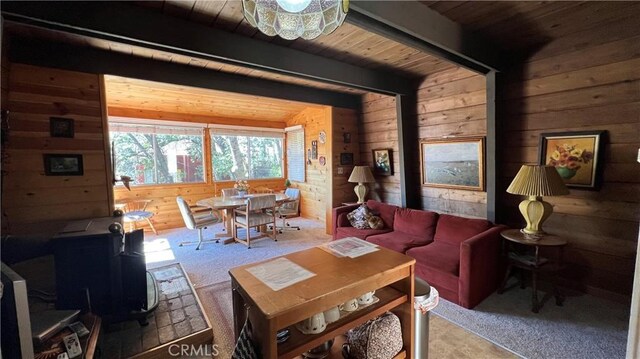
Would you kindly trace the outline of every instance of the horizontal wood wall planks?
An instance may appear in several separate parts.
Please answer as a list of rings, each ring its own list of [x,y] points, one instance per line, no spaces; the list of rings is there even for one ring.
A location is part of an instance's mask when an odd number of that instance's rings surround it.
[[[10,110],[9,119],[10,130],[2,167],[6,174],[3,180],[3,227],[11,232],[29,224],[55,220],[69,220],[110,215],[109,193],[111,184],[105,171],[105,139],[103,132],[99,75],[87,74],[12,63],[9,67],[3,67],[3,78],[8,78],[8,92],[5,107]],[[82,176],[45,176],[43,158],[44,153],[79,154],[83,156],[84,172]],[[75,133],[73,138],[51,138],[49,130],[49,120],[50,116],[74,119]]]
[[[437,72],[422,79],[418,88],[416,111],[412,116],[417,126],[417,133],[413,135],[415,140],[430,138],[482,136],[486,136],[486,84],[484,76],[459,67]],[[371,165],[371,148],[390,148],[398,152],[398,142],[396,104],[396,98],[375,94],[365,94],[363,98],[360,149],[363,162]],[[422,208],[444,213],[449,213],[469,217],[486,218],[487,213],[486,205],[487,201],[486,192],[477,192],[423,187],[420,193],[409,193],[421,197]],[[389,177],[377,177],[374,192],[375,198],[394,204],[400,204],[400,184],[399,173]],[[410,164],[412,176],[420,179],[419,161]],[[394,167],[398,168],[398,156],[394,156]]]
[[[522,163],[537,164],[538,140],[541,133],[551,132],[604,130],[609,134],[605,146],[603,184],[599,191],[571,190],[570,195],[545,199],[554,205],[554,213],[545,224],[545,230],[567,239],[569,243],[565,257],[570,268],[562,274],[564,284],[580,290],[626,300],[631,291],[640,213],[640,181],[636,159],[640,141],[640,52],[640,24],[619,7],[612,6],[603,21],[576,32],[562,34],[546,44],[521,65],[513,67],[506,74],[507,89],[503,103],[505,110],[505,150],[500,150],[504,182],[508,184]],[[500,204],[505,207],[513,227],[522,224],[516,207],[521,197],[504,194],[499,196]],[[577,19],[572,16],[563,20]]]

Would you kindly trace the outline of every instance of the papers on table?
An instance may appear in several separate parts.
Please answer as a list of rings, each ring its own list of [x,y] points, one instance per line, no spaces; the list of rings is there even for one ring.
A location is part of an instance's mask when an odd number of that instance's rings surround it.
[[[355,258],[378,250],[377,245],[365,241],[355,237],[348,237],[342,239],[330,242],[329,242],[318,247],[339,257],[346,257]]]
[[[295,263],[285,258],[280,258],[245,269],[273,290],[277,291],[284,288],[304,280],[312,277],[316,275],[315,273],[309,271]]]

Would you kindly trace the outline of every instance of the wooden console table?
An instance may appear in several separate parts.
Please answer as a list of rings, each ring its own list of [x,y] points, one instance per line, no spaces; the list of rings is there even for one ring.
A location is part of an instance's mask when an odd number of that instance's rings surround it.
[[[293,358],[331,339],[341,336],[349,330],[388,311],[394,312],[400,319],[402,328],[404,347],[397,358],[409,357],[413,350],[413,323],[414,273],[415,259],[396,252],[380,247],[378,251],[355,258],[337,257],[319,248],[314,248],[282,256],[316,274],[315,276],[275,292],[251,274],[246,269],[259,263],[237,267],[230,270],[232,281],[235,333],[237,338],[246,318],[245,305],[249,307],[248,313],[253,329],[253,336],[263,358]],[[348,315],[329,325],[321,334],[304,335],[294,327],[297,322],[373,290],[380,301]],[[290,338],[282,344],[276,344],[276,331],[289,327],[291,334]],[[337,357],[341,358],[339,345],[333,345],[332,352]]]
[[[542,306],[537,295],[537,286],[538,272],[555,273],[564,268],[563,257],[564,248],[567,244],[566,240],[554,235],[547,235],[537,238],[532,237],[523,233],[518,229],[511,229],[501,232],[501,236],[506,240],[504,247],[504,253],[507,258],[508,266],[501,286],[497,293],[503,293],[511,271],[513,267],[532,272],[532,311],[537,314]],[[520,255],[509,250],[509,243],[531,248],[535,251],[533,255]],[[539,252],[541,247],[554,248],[558,250],[557,257],[553,259],[549,258],[541,258]],[[560,307],[563,303],[564,299],[556,285],[555,280],[552,280],[553,288],[556,299],[556,304]],[[524,288],[524,283],[521,279],[521,287]]]

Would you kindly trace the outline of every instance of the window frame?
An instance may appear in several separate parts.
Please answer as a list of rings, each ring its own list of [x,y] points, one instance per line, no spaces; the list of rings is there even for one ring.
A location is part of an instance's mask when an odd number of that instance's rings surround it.
[[[161,187],[166,188],[184,186],[194,186],[210,184],[208,173],[209,169],[206,164],[208,156],[207,151],[207,130],[206,126],[187,121],[170,121],[133,118],[108,117],[108,128],[109,140],[111,144],[111,159],[112,175],[114,179],[122,175],[116,172],[116,159],[112,135],[111,124],[129,125],[138,126],[148,126],[191,129],[196,128],[200,130],[202,139],[202,166],[203,170],[202,179],[196,182],[183,182],[161,183],[138,183],[131,181],[130,187],[141,188]],[[118,181],[114,184],[114,188],[125,188],[124,184]]]
[[[265,181],[284,180],[286,172],[286,150],[285,137],[282,132],[276,131],[271,128],[252,127],[240,126],[214,126],[208,128],[209,136],[209,146],[211,179],[213,183],[233,183],[237,181],[233,179],[227,180],[216,180],[215,176],[214,155],[213,147],[214,143],[213,138],[215,136],[228,136],[247,137],[248,161],[249,170],[251,170],[251,152],[250,139],[260,137],[271,138],[280,140],[282,155],[280,162],[280,166],[282,175],[278,177],[248,178],[241,179],[248,181]],[[273,137],[266,136],[253,136],[246,134],[216,133],[216,129],[224,129],[232,130],[237,128],[238,132],[242,132],[254,130],[264,132],[273,132],[279,134],[278,136],[274,135]]]

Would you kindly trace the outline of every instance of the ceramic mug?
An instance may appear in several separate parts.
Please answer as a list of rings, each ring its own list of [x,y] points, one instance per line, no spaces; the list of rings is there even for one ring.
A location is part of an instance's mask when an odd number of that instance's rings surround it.
[[[358,300],[355,298],[347,301],[339,306],[339,309],[348,312],[352,312],[358,309]]]
[[[340,315],[339,308],[336,306],[324,311],[324,316],[326,324],[329,324],[334,322],[340,319]]]
[[[311,317],[304,320],[302,324],[302,328],[306,333],[315,334],[320,333],[326,329],[326,325],[325,318],[323,312],[315,314]]]
[[[367,305],[372,303],[374,299],[373,295],[375,292],[376,291],[372,291],[364,294],[359,297],[358,297],[357,301],[359,305]]]

